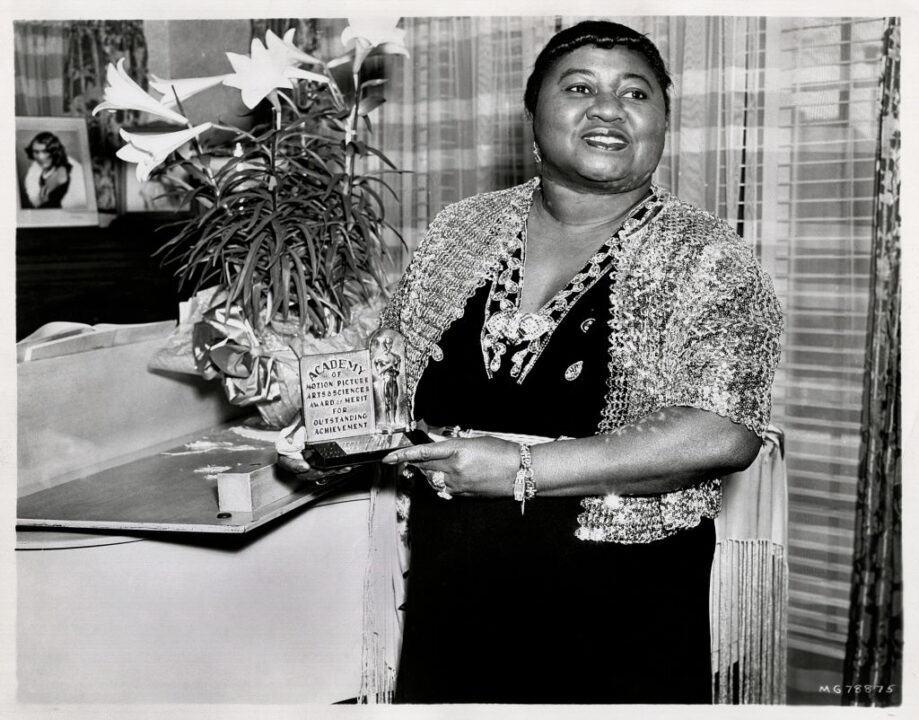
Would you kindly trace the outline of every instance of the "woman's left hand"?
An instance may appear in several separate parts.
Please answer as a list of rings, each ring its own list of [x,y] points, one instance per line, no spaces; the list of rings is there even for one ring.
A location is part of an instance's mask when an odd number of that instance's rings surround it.
[[[424,472],[430,482],[434,473],[443,473],[443,477],[436,476],[432,486],[439,487],[441,481],[445,484],[447,493],[454,495],[498,497],[512,496],[515,477],[520,463],[519,446],[511,442],[492,437],[458,438],[399,449],[384,457],[382,462],[388,464],[406,463],[417,467]]]

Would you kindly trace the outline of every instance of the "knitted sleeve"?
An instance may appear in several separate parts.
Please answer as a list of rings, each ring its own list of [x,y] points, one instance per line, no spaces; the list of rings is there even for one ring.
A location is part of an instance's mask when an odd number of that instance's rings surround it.
[[[711,411],[744,425],[763,438],[770,420],[772,384],[780,352],[780,338],[783,325],[782,314],[769,277],[761,268],[751,252],[739,239],[727,239],[705,246],[696,257],[697,262],[686,273],[667,327],[665,354],[669,359],[664,401],[666,405],[694,407]]]

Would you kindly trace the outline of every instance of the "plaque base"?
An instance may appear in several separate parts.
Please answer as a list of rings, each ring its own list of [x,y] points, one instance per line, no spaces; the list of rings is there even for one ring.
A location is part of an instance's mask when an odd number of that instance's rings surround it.
[[[390,452],[398,448],[432,442],[431,438],[422,430],[416,428],[405,432],[377,433],[356,436],[325,442],[308,444],[304,451],[304,458],[311,466],[321,469],[327,469],[364,464],[378,461]]]

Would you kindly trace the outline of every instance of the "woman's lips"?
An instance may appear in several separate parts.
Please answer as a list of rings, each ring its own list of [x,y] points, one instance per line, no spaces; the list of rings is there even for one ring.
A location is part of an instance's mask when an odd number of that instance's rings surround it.
[[[618,150],[623,148],[628,144],[628,140],[623,134],[612,131],[591,131],[582,136],[583,140],[590,146],[605,150]]]

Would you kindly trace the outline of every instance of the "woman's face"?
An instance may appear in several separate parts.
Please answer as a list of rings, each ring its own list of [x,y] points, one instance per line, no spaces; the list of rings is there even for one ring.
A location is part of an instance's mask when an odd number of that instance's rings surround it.
[[[650,67],[641,55],[625,48],[601,49],[591,45],[581,47],[559,58],[544,79],[540,88],[534,119],[534,134],[542,156],[542,177],[593,192],[625,192],[646,186],[659,162],[663,149],[667,121],[663,92]]]
[[[35,162],[41,167],[45,169],[49,168],[52,163],[52,157],[50,152],[44,143],[40,142],[34,142],[31,148],[32,156]]]

